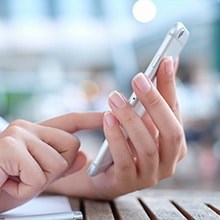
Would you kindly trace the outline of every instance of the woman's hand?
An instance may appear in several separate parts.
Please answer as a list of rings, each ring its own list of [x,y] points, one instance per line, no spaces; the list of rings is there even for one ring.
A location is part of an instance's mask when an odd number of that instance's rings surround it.
[[[180,112],[176,95],[175,78],[175,68],[171,58],[166,58],[161,64],[157,74],[157,89],[147,77],[141,73],[135,76],[132,83],[133,90],[145,108],[146,112],[141,119],[134,110],[130,106],[124,96],[116,92],[111,93],[109,102],[112,112],[106,113],[104,120],[104,129],[114,160],[114,166],[93,180],[93,181],[98,190],[104,186],[112,190],[111,194],[106,195],[107,189],[103,190],[103,194],[107,196],[116,196],[131,191],[153,186],[161,180],[174,175],[176,164],[186,153],[186,146],[185,139]],[[129,137],[128,141],[124,138],[121,130],[120,125],[124,127]]]
[[[153,186],[163,179],[172,176],[174,173],[177,162],[185,156],[187,150],[180,112],[176,95],[175,76],[178,60],[174,65],[172,59],[169,57],[163,60],[157,72],[157,89],[147,77],[141,73],[135,76],[132,82],[132,87],[138,98],[142,103],[146,110],[145,114],[140,118],[123,95],[116,92],[112,93],[109,98],[109,102],[112,112],[106,112],[104,116],[104,132],[109,144],[110,150],[113,156],[114,164],[106,171],[94,177],[87,176],[87,167],[74,174],[61,179],[50,186],[47,190],[50,192],[56,192],[69,195],[84,197],[103,199],[111,199],[123,194],[133,191]],[[121,126],[125,129],[129,137],[128,141],[124,135]]]
[[[103,114],[99,113],[73,113],[37,124],[21,120],[13,121],[4,132],[0,134],[0,212],[10,209],[24,203],[25,202],[41,193],[50,184],[58,178],[71,174],[82,168],[86,162],[86,157],[83,152],[79,152],[80,143],[77,137],[71,134],[79,130],[101,127],[102,123]],[[61,130],[67,122],[71,125],[69,132]]]

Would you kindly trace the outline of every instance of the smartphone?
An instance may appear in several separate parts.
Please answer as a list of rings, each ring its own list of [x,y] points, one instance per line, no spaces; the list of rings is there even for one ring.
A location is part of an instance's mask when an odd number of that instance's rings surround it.
[[[150,63],[144,73],[145,74],[153,81],[154,80],[156,76],[156,72],[162,59],[167,56],[172,56],[174,61],[176,57],[178,57],[183,48],[187,41],[189,36],[189,32],[186,28],[180,21],[175,24],[170,28],[161,45]],[[111,153],[108,146],[108,141],[105,139],[98,153],[90,165],[88,169],[88,174],[91,176],[95,176],[104,171],[110,166],[113,164],[113,161]],[[131,104],[137,113],[141,116],[144,114],[145,110],[141,103],[136,96],[134,92],[133,92],[129,99],[130,104]]]

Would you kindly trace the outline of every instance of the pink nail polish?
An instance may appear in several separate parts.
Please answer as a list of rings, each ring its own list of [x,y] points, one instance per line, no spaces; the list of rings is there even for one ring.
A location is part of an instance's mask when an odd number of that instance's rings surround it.
[[[116,120],[114,116],[113,116],[111,112],[106,112],[105,115],[105,120],[108,126],[111,127],[115,125],[116,124]]]
[[[151,84],[150,83],[144,75],[143,73],[141,73],[137,74],[134,78],[134,81],[136,85],[139,89],[139,90],[143,92],[147,92],[151,87]]]
[[[110,99],[113,104],[118,108],[122,108],[126,105],[126,101],[121,94],[116,91],[113,91],[109,96]]]

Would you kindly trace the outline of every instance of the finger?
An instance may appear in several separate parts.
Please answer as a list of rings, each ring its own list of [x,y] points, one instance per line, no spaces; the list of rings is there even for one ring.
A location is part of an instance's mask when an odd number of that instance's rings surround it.
[[[160,93],[168,104],[171,109],[178,120],[180,123],[182,127],[183,125],[182,118],[180,110],[176,92],[175,74],[177,71],[179,61],[178,57],[173,64],[172,57],[167,57],[162,61],[157,74],[157,88]],[[186,143],[184,143],[181,150],[178,161],[179,160],[183,158],[185,156],[187,149]]]
[[[78,149],[79,147],[79,141],[71,135],[61,130],[56,129],[42,126],[38,125],[25,121],[21,120],[17,120],[10,124],[10,125],[3,135],[10,137],[11,133],[15,141],[15,147],[16,145],[16,141],[22,143],[22,147],[24,151],[28,151],[30,154],[38,164],[40,168],[43,172],[48,182],[49,182],[64,174],[70,166],[71,167]]]
[[[142,119],[144,123],[151,135],[156,140],[157,137],[158,139],[158,130],[154,123],[153,123],[152,119],[147,111],[145,111],[142,117]]]
[[[57,128],[65,131],[71,133],[73,133],[80,130],[89,129],[98,129],[102,127],[103,119],[103,113],[93,112],[88,112],[86,113],[71,113],[54,118],[38,123],[45,126],[47,126]]]
[[[177,74],[177,70],[179,65],[179,57],[177,57],[174,62],[174,70],[175,76]]]
[[[142,120],[131,106],[125,99],[123,96],[116,92],[113,92],[109,98],[109,103],[112,110],[115,115],[127,132],[130,139],[134,146],[136,152],[138,167],[138,171],[140,176],[144,176],[140,174],[142,174],[149,171],[153,176],[156,172],[158,160],[158,149],[154,139],[148,130],[145,126]]]
[[[168,58],[164,58],[159,67],[157,75],[157,88],[160,93],[163,97],[174,113],[179,121],[182,123],[181,115],[180,113],[179,106],[176,93],[175,73],[177,67],[174,67],[174,63],[173,62],[172,57],[166,57]]]
[[[135,92],[139,99],[145,107],[159,131],[159,141],[160,159],[163,164],[167,164],[169,167],[176,162],[177,159],[184,142],[184,136],[183,129],[181,125],[173,113],[168,105],[165,101],[160,95],[156,88],[155,88],[150,80],[143,74],[139,74],[134,77],[133,84],[133,88]]]
[[[79,138],[75,136],[61,130],[53,128],[41,126],[36,130],[36,134],[39,138],[41,140],[45,143],[50,146],[50,150],[54,152],[55,154],[59,153],[59,155],[63,157],[69,166],[71,166],[80,147],[80,143]],[[37,149],[37,153],[39,152]],[[35,149],[36,148],[32,149],[35,150]]]
[[[80,146],[80,143],[78,138],[62,130],[50,127],[43,126],[22,120],[18,120],[11,123],[10,128],[16,130],[22,129],[28,132],[24,139],[25,143],[31,151],[32,154],[38,158],[41,159],[42,152],[44,152],[44,158],[49,155],[54,157],[58,157],[62,156],[65,161],[66,159],[68,166],[71,166],[77,152]],[[41,163],[45,169],[47,165],[48,160],[42,160]],[[20,135],[18,131],[13,131],[10,133],[18,133],[18,139]]]
[[[2,189],[14,197],[19,198],[24,198],[34,194],[35,195],[36,193],[45,183],[46,178],[42,170],[38,164],[29,153],[29,152],[24,150],[23,143],[12,137],[3,137],[0,142],[1,144],[1,151],[0,162],[1,170],[3,174],[5,179],[7,178],[7,180],[3,182]],[[19,181],[14,181],[8,177],[13,176],[19,177]],[[13,164],[13,166],[10,165]]]
[[[67,171],[64,176],[67,176],[74,173],[75,172],[77,172],[79,170],[86,164],[87,158],[85,154],[83,152],[79,151],[76,156],[72,165]]]
[[[104,121],[103,119],[104,128],[104,132],[108,142],[110,149],[114,162],[114,171],[115,175],[114,175],[118,180],[122,180],[125,178],[127,179],[136,175],[136,169],[134,164],[133,157],[132,153],[128,145],[127,140],[123,132],[122,131],[119,123],[115,117],[111,112],[106,112],[104,115]]]

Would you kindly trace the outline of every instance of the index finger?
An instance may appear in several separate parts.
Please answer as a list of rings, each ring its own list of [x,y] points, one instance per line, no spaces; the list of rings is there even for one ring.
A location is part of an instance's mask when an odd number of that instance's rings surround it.
[[[38,124],[42,125],[57,128],[65,131],[71,133],[73,133],[80,130],[94,129],[98,129],[102,127],[103,121],[103,113],[101,112],[85,112],[81,113],[70,113],[60,116],[44,121],[43,121]]]

